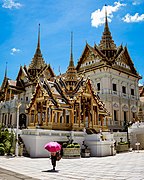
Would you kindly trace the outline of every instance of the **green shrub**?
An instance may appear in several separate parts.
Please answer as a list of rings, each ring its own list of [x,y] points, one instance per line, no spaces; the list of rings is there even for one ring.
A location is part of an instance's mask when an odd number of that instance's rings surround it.
[[[0,147],[0,154],[2,157],[5,153],[5,151],[4,147]]]
[[[11,148],[11,144],[9,140],[6,140],[5,145],[5,152],[8,153],[9,153]]]
[[[118,145],[124,145],[128,144],[128,142],[118,142]]]
[[[67,143],[63,143],[62,147],[65,148],[80,148],[80,144],[76,143],[68,144]]]
[[[13,146],[10,150],[10,153],[13,154],[15,153],[15,148]]]
[[[63,143],[62,146],[64,148],[68,147],[67,146],[67,143]]]
[[[0,147],[4,147],[4,144],[2,143],[0,143]]]
[[[74,148],[74,144],[69,144],[68,143],[67,148]]]
[[[76,148],[80,148],[80,145],[79,144],[75,144],[74,147]]]
[[[12,128],[10,132],[8,129],[9,128],[6,128],[2,125],[0,125],[0,144],[1,150],[0,154],[2,155],[6,153],[7,154],[14,153],[15,143],[15,134]]]

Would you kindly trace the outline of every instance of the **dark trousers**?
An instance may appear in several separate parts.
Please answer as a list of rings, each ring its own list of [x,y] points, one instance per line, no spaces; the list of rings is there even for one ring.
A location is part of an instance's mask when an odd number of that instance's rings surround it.
[[[53,168],[54,170],[56,166],[56,158],[58,157],[54,156],[51,156],[51,161]]]

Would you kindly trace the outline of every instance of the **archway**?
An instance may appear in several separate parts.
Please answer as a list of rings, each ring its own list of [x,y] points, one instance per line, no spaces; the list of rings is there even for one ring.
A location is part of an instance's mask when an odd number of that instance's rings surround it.
[[[19,125],[20,129],[28,127],[26,125],[26,118],[27,118],[25,114],[23,113],[19,115]]]

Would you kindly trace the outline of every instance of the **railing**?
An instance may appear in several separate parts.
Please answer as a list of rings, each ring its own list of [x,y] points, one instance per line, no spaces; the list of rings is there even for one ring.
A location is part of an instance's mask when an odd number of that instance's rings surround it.
[[[139,98],[135,95],[132,95],[128,93],[124,93],[120,91],[114,91],[110,89],[102,89],[96,92],[100,95],[105,94],[109,94],[122,97],[125,98],[133,99],[137,100]]]

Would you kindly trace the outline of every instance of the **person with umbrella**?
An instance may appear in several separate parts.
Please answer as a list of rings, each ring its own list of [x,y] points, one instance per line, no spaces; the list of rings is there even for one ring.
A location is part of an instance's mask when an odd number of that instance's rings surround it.
[[[61,145],[59,143],[55,142],[50,142],[48,143],[43,147],[51,153],[51,162],[53,167],[53,171],[55,171],[56,164],[57,158],[60,154],[59,152],[61,149]]]

